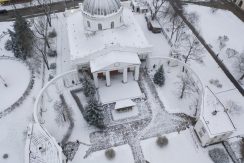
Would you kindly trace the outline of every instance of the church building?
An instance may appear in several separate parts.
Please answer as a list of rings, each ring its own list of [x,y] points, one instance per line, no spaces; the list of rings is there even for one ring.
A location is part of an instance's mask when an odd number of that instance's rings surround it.
[[[110,86],[113,82],[111,76],[116,75],[120,75],[122,78],[121,83],[128,83],[128,74],[133,74],[133,79],[137,81],[139,77],[140,65],[142,61],[146,59],[148,55],[152,52],[152,47],[148,42],[143,33],[132,12],[129,8],[129,3],[121,3],[120,0],[84,0],[79,9],[70,10],[65,13],[66,20],[65,24],[67,31],[66,30],[67,40],[66,39],[67,53],[63,55],[63,59],[66,65],[64,69],[66,71],[72,69],[86,69],[91,75],[97,88],[101,85],[100,79],[106,79],[106,86]]]

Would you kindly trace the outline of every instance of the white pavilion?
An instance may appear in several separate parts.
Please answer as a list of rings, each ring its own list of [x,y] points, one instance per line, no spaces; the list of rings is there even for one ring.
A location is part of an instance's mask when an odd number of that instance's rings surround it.
[[[142,60],[145,60],[152,51],[152,47],[148,42],[143,33],[140,27],[134,18],[134,16],[131,10],[118,0],[84,0],[83,4],[80,4],[80,8],[70,11],[66,11],[66,17],[67,41],[66,45],[68,50],[66,56],[63,57],[64,62],[68,65],[69,69],[86,69],[92,74],[95,85],[98,89],[102,84],[99,79],[106,79],[106,86],[110,86],[114,83],[111,76],[121,74],[122,79],[121,83],[127,83],[131,81],[128,76],[133,76],[133,80],[137,81],[139,76],[139,68]]]

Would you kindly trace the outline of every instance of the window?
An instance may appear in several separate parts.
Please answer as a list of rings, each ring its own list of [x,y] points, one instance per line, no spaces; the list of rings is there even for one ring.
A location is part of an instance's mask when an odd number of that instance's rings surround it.
[[[87,21],[87,25],[90,29],[90,23],[91,22]]]
[[[111,28],[114,28],[114,22],[111,22]]]
[[[122,22],[122,17],[120,15],[120,22]]]
[[[98,30],[102,30],[102,24],[99,23],[98,26]]]

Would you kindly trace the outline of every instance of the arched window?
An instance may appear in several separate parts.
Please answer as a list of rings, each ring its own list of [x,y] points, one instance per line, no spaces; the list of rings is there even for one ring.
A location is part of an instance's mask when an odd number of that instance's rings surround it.
[[[90,29],[90,23],[91,22],[87,21],[87,25]]]
[[[112,20],[111,24],[111,28],[114,28],[114,22]]]
[[[98,30],[102,30],[102,24],[99,23],[98,26]]]
[[[238,6],[241,7],[242,7],[243,1],[240,1]]]

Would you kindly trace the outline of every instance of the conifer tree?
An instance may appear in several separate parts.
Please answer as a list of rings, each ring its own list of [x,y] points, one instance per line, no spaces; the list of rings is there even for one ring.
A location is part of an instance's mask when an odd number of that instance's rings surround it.
[[[33,43],[34,39],[32,31],[31,31],[29,22],[28,22],[21,16],[17,14],[16,15],[16,19],[13,26],[14,27],[14,31],[8,30],[11,40],[12,50],[15,56],[15,57],[20,58],[25,60],[27,57],[31,57],[31,56],[33,52]]]
[[[163,86],[165,82],[165,78],[163,66],[162,64],[154,75],[154,78],[153,79],[154,83],[160,86]]]
[[[93,97],[95,95],[96,91],[95,87],[93,83],[89,77],[87,76],[89,75],[84,74],[84,79],[83,83],[84,93],[86,97]]]
[[[104,123],[103,122],[104,116],[98,102],[95,98],[89,98],[87,107],[85,109],[84,113],[84,117],[89,124],[92,125],[93,125],[99,128],[103,128],[104,127]]]

